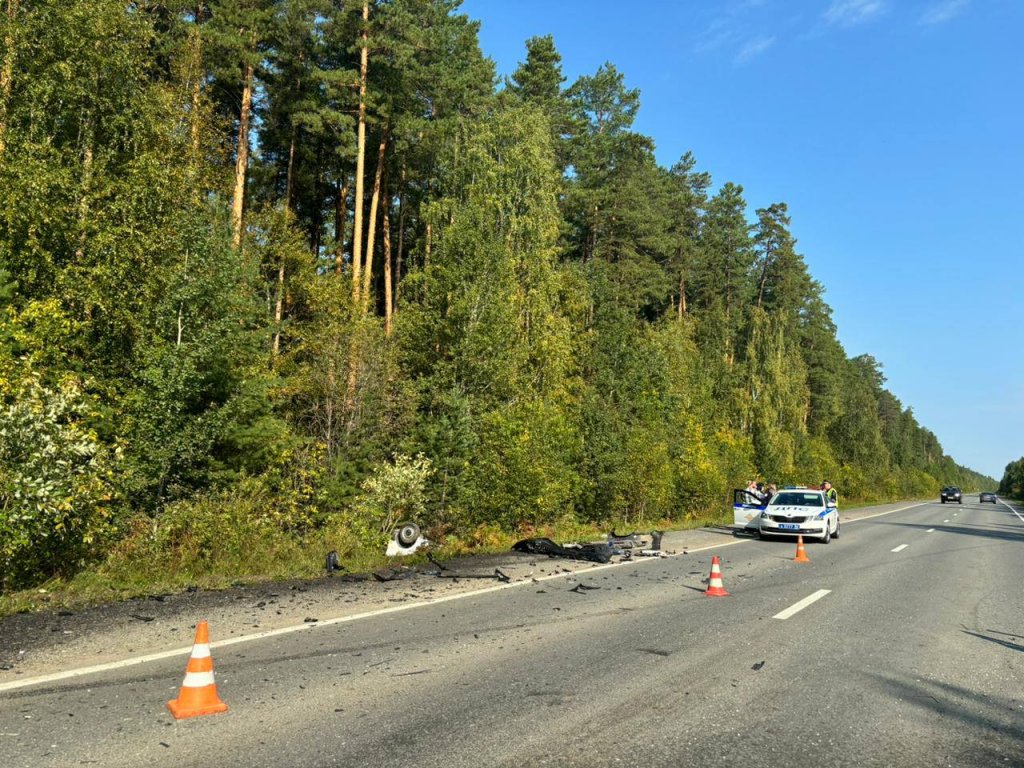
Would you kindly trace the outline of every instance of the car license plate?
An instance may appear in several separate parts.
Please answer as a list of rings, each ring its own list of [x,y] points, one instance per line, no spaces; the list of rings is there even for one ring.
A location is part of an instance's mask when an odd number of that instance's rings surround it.
[[[797,524],[787,523],[783,523],[778,525],[781,529],[792,530],[799,530],[800,526]]]

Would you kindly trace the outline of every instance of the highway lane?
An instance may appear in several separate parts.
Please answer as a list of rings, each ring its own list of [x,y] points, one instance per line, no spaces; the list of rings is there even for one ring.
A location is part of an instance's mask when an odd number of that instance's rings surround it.
[[[452,766],[695,765],[980,766],[1024,764],[1024,600],[1022,594],[1024,523],[1004,506],[979,505],[973,497],[962,505],[929,504],[847,525],[832,545],[809,544],[810,565],[794,565],[792,543],[753,541],[721,549],[727,598],[709,599],[701,594],[711,552],[632,565],[228,648],[214,652],[218,683],[230,713],[175,723],[161,706],[175,695],[183,670],[178,659],[0,695],[0,763],[11,766],[122,765]],[[822,589],[829,592],[784,620],[772,618]],[[580,583],[599,589],[569,591]]]

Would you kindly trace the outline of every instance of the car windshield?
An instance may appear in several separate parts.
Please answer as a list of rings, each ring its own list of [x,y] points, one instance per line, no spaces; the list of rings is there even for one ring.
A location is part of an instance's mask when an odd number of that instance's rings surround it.
[[[797,506],[820,507],[824,506],[822,494],[814,492],[782,491],[771,500],[770,504],[774,506],[786,505],[789,506]]]

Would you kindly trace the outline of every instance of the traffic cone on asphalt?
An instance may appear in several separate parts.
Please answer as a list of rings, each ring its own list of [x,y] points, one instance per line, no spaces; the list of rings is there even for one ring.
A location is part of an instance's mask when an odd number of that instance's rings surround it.
[[[723,597],[730,595],[724,588],[721,572],[719,557],[713,555],[712,560],[711,570],[705,595],[708,597]]]
[[[802,535],[798,535],[796,555],[794,558],[794,562],[805,563],[811,562],[807,555],[802,538]]]
[[[167,703],[167,707],[176,719],[219,713],[228,710],[227,705],[219,699],[214,678],[212,658],[210,654],[207,620],[203,620],[198,623],[193,648],[186,669],[185,677],[179,692],[178,698]]]

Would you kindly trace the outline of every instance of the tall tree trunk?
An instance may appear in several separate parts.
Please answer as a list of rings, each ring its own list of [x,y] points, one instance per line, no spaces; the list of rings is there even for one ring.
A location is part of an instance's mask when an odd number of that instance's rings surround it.
[[[404,203],[404,195],[399,195],[398,235],[397,248],[395,258],[394,293],[393,312],[397,310],[397,307],[400,300],[400,290],[402,274],[404,243],[404,235],[406,211]],[[404,169],[402,175],[403,188],[404,186]]]
[[[352,258],[353,296],[353,307],[360,306],[360,268],[362,259],[364,186],[366,135],[366,106],[368,63],[368,44],[369,0],[363,0],[362,11],[363,28],[361,34],[359,87],[356,169],[355,183],[354,220]]]
[[[360,270],[363,251],[363,213],[365,189],[366,117],[366,104],[368,73],[368,58],[369,0],[362,0],[362,29],[361,34],[356,166],[355,181],[353,240],[351,260],[352,264],[352,312],[357,313],[361,303],[361,279]],[[360,355],[358,339],[361,332],[357,323],[353,333],[349,354],[349,367],[345,401],[347,414],[347,432],[351,432],[355,425],[355,401],[357,385],[357,371]]]
[[[286,185],[285,196],[286,208],[292,211],[293,184],[295,161],[296,147],[298,135],[298,125],[293,122],[291,127],[290,134],[288,157],[286,176]]]
[[[432,242],[432,223],[428,222],[426,225],[425,232],[424,262],[423,266],[424,272],[428,269],[430,261]]]
[[[685,290],[686,288],[684,275],[680,273],[679,289],[678,320],[681,322],[687,311]]]
[[[368,224],[366,253],[363,272],[362,309],[364,314],[368,312],[370,307],[370,300],[372,273],[372,266],[374,254],[376,224],[387,143],[387,132],[382,135],[379,147],[377,167],[375,173]]]
[[[242,221],[249,155],[249,133],[251,113],[252,92],[254,69],[251,63],[246,62],[244,66],[243,79],[243,86],[238,139],[237,145],[234,189],[231,214],[233,233],[233,243],[236,248],[240,247],[242,238]],[[255,34],[252,41],[255,42]]]
[[[393,310],[393,291],[392,280],[390,216],[390,200],[385,193],[385,202],[382,213],[382,229],[384,288],[385,320],[385,336],[390,338]]]
[[[756,306],[761,309],[768,276],[769,264],[768,255],[766,254],[759,282],[758,296]]]
[[[184,321],[184,300],[179,305],[177,316],[177,324],[176,347],[180,347],[183,341]],[[186,248],[184,256],[184,268],[183,272],[187,274],[188,270],[189,252],[187,248]]]
[[[86,240],[86,230],[89,213],[89,195],[94,162],[94,152],[95,130],[92,116],[86,118],[84,129],[84,142],[82,162],[82,176],[78,210],[78,223],[79,231],[78,244],[75,254],[75,258],[78,262],[83,258]]]
[[[3,155],[5,150],[5,136],[7,125],[8,108],[12,84],[15,59],[16,54],[14,36],[14,25],[20,0],[7,0],[6,14],[7,18],[3,37],[4,49],[4,59],[0,69],[0,159]]]
[[[272,348],[272,353],[275,358],[280,353],[281,326],[283,319],[285,289],[284,285],[285,277],[285,266],[283,257],[280,258],[277,279],[275,307],[274,317],[275,325]]]
[[[348,189],[347,176],[335,186],[337,190],[335,217],[335,237],[336,241],[335,260],[335,273],[340,276],[343,270],[345,237],[347,218],[347,199]]]
[[[204,3],[197,3],[194,12],[194,19],[190,32],[191,37],[188,76],[191,83],[191,97],[189,121],[191,161],[191,172],[194,195],[197,202],[201,197],[201,191],[198,179],[202,160],[201,139],[201,123],[200,114],[202,106],[201,95],[202,71],[202,43],[200,27],[205,14]]]
[[[320,253],[322,242],[322,234],[324,226],[323,207],[323,143],[318,141],[316,168],[314,183],[314,199],[316,203],[312,216],[312,225],[311,250],[315,267],[319,269],[320,259]]]

